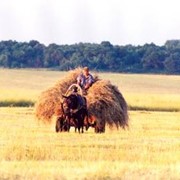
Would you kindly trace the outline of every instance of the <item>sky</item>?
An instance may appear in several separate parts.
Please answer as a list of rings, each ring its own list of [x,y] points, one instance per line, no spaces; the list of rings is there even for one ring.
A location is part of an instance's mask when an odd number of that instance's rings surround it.
[[[167,40],[176,39],[180,39],[180,13],[179,9],[180,5],[180,0],[0,0],[0,41],[5,40],[14,40],[20,42],[28,42],[31,40],[36,40],[46,45],[53,43],[60,44],[72,44],[81,42],[86,43],[100,43],[103,41],[108,41],[115,45],[125,45],[129,44],[136,45],[143,45],[147,43],[154,43],[157,45],[163,45]]]

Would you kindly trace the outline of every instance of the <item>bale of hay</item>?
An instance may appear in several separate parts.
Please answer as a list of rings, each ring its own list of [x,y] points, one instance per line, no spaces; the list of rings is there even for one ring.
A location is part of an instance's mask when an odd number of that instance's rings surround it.
[[[45,122],[50,122],[53,116],[53,115],[60,114],[62,113],[60,104],[62,100],[62,94],[65,94],[67,90],[70,85],[76,82],[76,78],[81,71],[81,70],[82,69],[78,68],[74,70],[69,72],[67,76],[57,82],[54,86],[55,87],[50,88],[43,92],[41,94],[35,106],[35,113],[37,118],[44,121]]]
[[[96,117],[97,117],[97,123],[101,123],[103,124],[107,123],[111,128],[114,124],[118,128],[119,126],[124,128],[129,125],[128,124],[128,111],[127,104],[124,98],[116,86],[112,85],[109,81],[102,80],[98,80],[89,90],[87,96],[88,109],[89,113]]]
[[[115,125],[118,129],[120,127],[125,128],[128,124],[128,111],[127,104],[123,96],[116,86],[112,85],[110,81],[100,80],[97,75],[95,78],[95,83],[90,87],[86,96],[87,102],[88,111],[90,116],[95,116],[98,126],[102,126],[102,128],[105,128],[105,124],[108,124],[111,128]],[[41,94],[35,106],[36,117],[46,122],[51,122],[53,115],[61,116],[62,112],[61,106],[62,98],[62,94],[65,94],[68,88],[71,84],[76,83],[76,78],[82,71],[81,67],[76,69],[68,72],[68,75],[59,81],[51,88],[41,93]]]

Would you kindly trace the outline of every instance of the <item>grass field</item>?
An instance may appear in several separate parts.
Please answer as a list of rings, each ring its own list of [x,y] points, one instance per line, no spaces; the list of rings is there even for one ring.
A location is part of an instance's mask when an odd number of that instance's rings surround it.
[[[180,179],[180,76],[150,75],[117,74],[107,73],[101,73],[99,77],[111,80],[113,84],[117,85],[125,97],[129,105],[135,109],[147,109],[148,111],[137,110],[129,112],[130,120],[130,125],[128,130],[114,130],[112,131],[106,128],[106,134],[97,134],[91,129],[83,134],[74,133],[73,129],[68,133],[55,133],[54,128],[54,121],[49,126],[35,120],[33,107],[24,108],[14,107],[0,107],[0,179],[85,179],[89,180],[94,179],[171,179]],[[58,80],[64,76],[65,72],[26,70],[14,70],[0,69],[0,102],[13,102],[30,101],[35,102],[41,91],[46,89],[51,86]],[[149,111],[153,109],[157,111]]]
[[[96,134],[91,130],[82,134],[74,133],[73,128],[70,133],[60,133],[58,134],[54,132],[54,124],[48,125],[41,124],[34,120],[33,112],[33,108],[0,108],[0,179],[114,179],[180,179],[180,129],[179,112],[154,112],[132,111],[130,113],[131,122],[129,130],[116,130],[112,131],[107,129],[106,134]]]
[[[133,110],[145,110],[176,111],[180,111],[180,76],[153,75],[124,74],[108,73],[98,73],[99,77],[105,79],[110,80],[113,84],[117,85],[127,101],[129,107]],[[41,92],[49,87],[53,86],[57,81],[64,77],[67,72],[48,71],[42,70],[14,70],[0,69],[0,106],[4,106],[12,104],[22,104],[23,107],[26,103],[31,105],[36,101],[38,96]]]

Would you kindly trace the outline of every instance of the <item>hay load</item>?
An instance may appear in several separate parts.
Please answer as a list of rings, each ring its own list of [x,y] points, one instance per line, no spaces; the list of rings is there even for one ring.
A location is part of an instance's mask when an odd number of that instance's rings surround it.
[[[89,113],[96,117],[97,119],[97,123],[101,123],[105,124],[106,122],[111,128],[114,124],[118,128],[119,126],[123,128],[124,128],[129,125],[128,124],[128,120],[127,105],[125,100],[122,95],[119,91],[117,87],[113,85],[108,81],[103,80],[99,80],[90,88],[87,96],[88,108]]]
[[[100,130],[100,132],[104,132],[106,123],[111,127],[115,126],[118,128],[120,127],[125,128],[128,124],[128,111],[127,104],[123,96],[116,86],[112,85],[110,81],[102,80],[95,76],[95,83],[90,87],[86,96],[87,102],[88,111],[90,118],[95,119],[97,126]],[[62,101],[62,94],[65,94],[68,88],[71,84],[76,83],[76,78],[82,71],[81,67],[76,69],[68,72],[68,75],[59,81],[51,88],[43,92],[40,96],[37,102],[35,107],[36,117],[41,120],[45,122],[51,122],[53,116],[61,116],[62,112],[60,104]]]

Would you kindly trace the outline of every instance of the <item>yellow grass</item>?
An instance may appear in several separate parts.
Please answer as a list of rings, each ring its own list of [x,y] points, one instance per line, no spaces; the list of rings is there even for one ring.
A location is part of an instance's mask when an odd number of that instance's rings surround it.
[[[149,94],[147,93],[124,93],[124,95],[126,98],[126,100],[130,106],[131,106],[135,109],[140,109],[144,110],[148,109],[152,110],[169,111],[180,111],[180,94],[161,94],[163,95],[156,93]]]
[[[142,111],[130,112],[130,126],[129,130],[110,131],[108,128],[106,134],[95,134],[92,129],[84,134],[75,133],[73,128],[70,133],[60,133],[58,134],[54,132],[54,122],[50,125],[45,125],[35,121],[32,108],[0,108],[0,179],[114,179],[179,179],[180,175],[180,129],[179,112],[144,112]]]
[[[129,130],[110,131],[107,127],[105,134],[97,134],[91,129],[83,134],[74,133],[74,129],[69,133],[55,133],[55,122],[53,121],[51,125],[45,125],[35,120],[34,115],[33,108],[0,108],[0,179],[85,179],[151,179],[180,179],[180,86],[180,76],[150,75],[138,75],[107,73],[99,73],[100,77],[104,79],[109,79],[114,84],[118,86],[130,106],[135,107],[163,110],[179,110],[175,112],[130,111],[130,125]],[[39,70],[14,70],[0,69],[0,101],[10,100],[15,101],[26,100],[35,101],[41,92],[51,86],[68,72],[59,72]]]
[[[129,105],[129,106],[142,109],[163,110],[168,110],[173,111],[180,110],[180,76],[169,75],[169,76],[165,75],[161,75],[129,74],[125,74],[107,73],[103,74],[103,72],[101,75],[103,78],[110,79],[113,83],[117,85],[122,92]]]
[[[62,72],[49,71],[41,70],[25,70],[5,69],[0,69],[0,101],[9,100],[15,100],[13,101],[22,100],[27,100],[36,101],[38,96],[39,96],[40,92],[46,89],[51,86],[63,76],[65,74]]]
[[[100,78],[110,80],[113,84],[117,85],[127,101],[128,105],[133,108],[142,109],[161,110],[180,111],[180,76],[168,75],[170,76],[162,75],[148,75],[128,74],[106,73],[99,73]],[[56,82],[64,76],[67,72],[48,71],[42,70],[16,70],[0,69],[0,101],[17,101],[26,100],[34,102],[36,101],[40,93],[48,88],[53,86]]]

